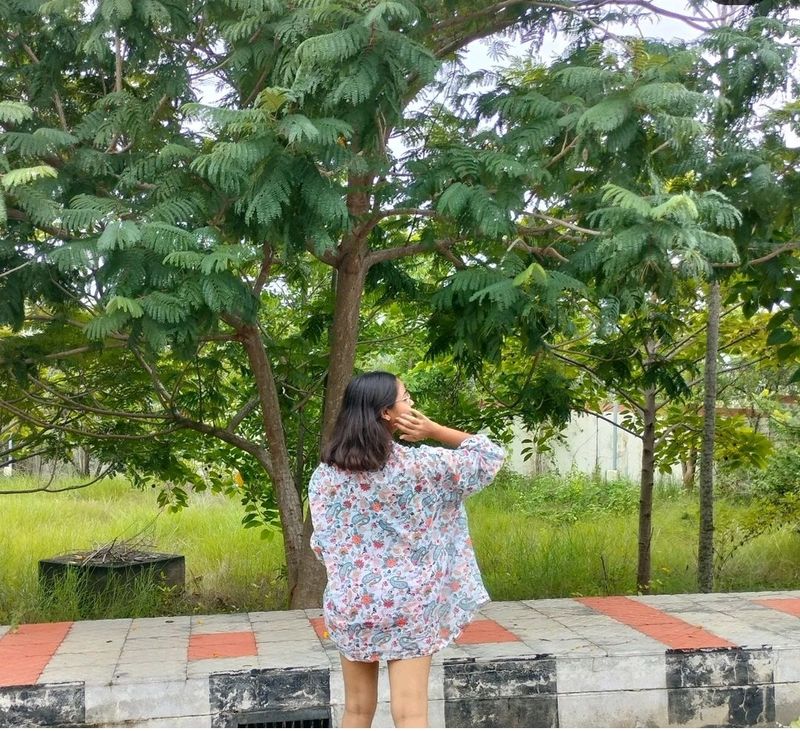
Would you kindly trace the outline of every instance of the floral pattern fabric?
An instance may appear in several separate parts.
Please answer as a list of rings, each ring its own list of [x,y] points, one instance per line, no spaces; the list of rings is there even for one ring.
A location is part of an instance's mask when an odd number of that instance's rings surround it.
[[[482,434],[468,437],[457,449],[395,445],[384,468],[369,472],[349,471],[323,463],[316,468],[309,485],[309,501],[314,530],[310,545],[327,567],[328,581],[323,600],[323,614],[328,633],[342,654],[350,660],[368,661],[410,658],[434,654],[458,636],[479,606],[490,600],[479,572],[468,531],[464,499],[490,483],[504,461],[504,450]]]

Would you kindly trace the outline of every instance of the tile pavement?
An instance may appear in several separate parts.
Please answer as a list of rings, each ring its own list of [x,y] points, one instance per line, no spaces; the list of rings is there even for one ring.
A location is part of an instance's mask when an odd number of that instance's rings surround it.
[[[434,657],[429,688],[432,726],[723,726],[783,725],[800,718],[800,590],[759,593],[558,599],[489,603],[454,643]],[[74,726],[209,727],[232,726],[247,720],[242,714],[328,715],[334,727],[341,723],[345,697],[337,650],[327,636],[319,610],[108,620],[0,627],[0,726]],[[384,663],[379,670],[379,702],[374,727],[391,727],[388,675]]]

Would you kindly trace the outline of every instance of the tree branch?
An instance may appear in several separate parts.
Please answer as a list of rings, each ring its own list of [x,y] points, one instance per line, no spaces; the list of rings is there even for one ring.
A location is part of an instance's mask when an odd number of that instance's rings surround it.
[[[68,133],[68,128],[64,112],[62,101],[58,91],[54,89],[53,94],[53,100],[62,130]],[[34,63],[38,64],[40,61],[36,54],[28,44],[22,41],[21,44],[24,51],[33,62]],[[12,32],[9,34],[12,39],[18,39],[20,34],[16,32]]]
[[[252,455],[269,471],[271,470],[271,458],[267,449],[263,446],[239,436],[226,428],[218,427],[194,420],[184,416],[179,415],[174,418],[177,423],[186,428],[208,435],[213,436]]]
[[[0,490],[0,495],[23,494],[37,493],[41,492],[50,493],[56,493],[74,490],[84,488],[96,483],[107,476],[113,469],[113,467],[109,467],[89,482],[65,487],[52,489],[48,486],[52,483],[52,478],[45,487],[21,490]]]
[[[305,248],[310,254],[320,261],[334,268],[339,264],[339,256],[333,253],[329,250],[326,250],[320,253],[315,250],[313,245],[311,242],[307,242]]]
[[[545,346],[554,357],[582,370],[587,373],[599,384],[608,389],[608,386],[590,367],[563,355],[553,346]],[[617,393],[623,396],[630,406],[633,406],[641,412],[644,408],[632,395],[622,390],[617,385],[613,388]]]
[[[170,414],[147,413],[120,411],[90,406],[79,401],[34,377],[29,375],[28,378],[42,389],[75,411],[80,412],[87,412],[105,416],[135,420],[154,421],[172,421],[174,417]],[[49,405],[50,402],[27,391],[29,397],[41,403]]]
[[[122,43],[121,35],[118,30],[115,36],[115,92],[122,92],[123,88],[123,74]]]
[[[800,250],[800,242],[791,242],[780,246],[774,250],[760,257],[748,261],[744,263],[738,262],[712,263],[712,267],[716,269],[730,269],[737,268],[741,266],[757,266],[767,262],[787,252],[792,251]]]
[[[605,416],[602,414],[586,408],[579,408],[577,410],[583,413],[594,416],[611,424],[615,427],[620,429],[634,436],[639,439],[642,439],[642,435]]]
[[[515,248],[519,248],[527,252],[544,258],[545,257],[553,258],[562,263],[566,263],[570,261],[551,246],[541,247],[531,246],[518,237],[512,243],[508,250]]]
[[[260,401],[259,397],[257,394],[247,401],[241,408],[230,420],[227,426],[228,431],[234,432],[245,418],[259,405]]]
[[[465,266],[463,262],[451,252],[449,256],[445,252],[449,251],[450,247],[456,243],[466,240],[466,237],[460,237],[455,239],[443,239],[437,241],[432,244],[426,243],[411,244],[388,249],[376,250],[369,253],[366,258],[367,267],[370,267],[379,262],[393,260],[420,253],[436,251],[452,262],[459,268],[463,269]]]
[[[154,367],[150,365],[137,349],[132,347],[131,351],[134,355],[142,367],[147,373],[151,380],[164,409],[177,416],[170,394],[160,379]]]
[[[78,239],[78,237],[72,236],[67,230],[51,227],[32,221],[24,211],[12,208],[7,208],[7,215],[8,219],[29,223],[36,228],[57,238],[67,241],[73,241]]]
[[[603,231],[585,228],[577,225],[565,220],[561,219],[536,211],[529,211],[522,214],[524,216],[529,216],[543,220],[556,226],[562,226],[577,232],[593,236],[598,236],[603,234]]]
[[[125,434],[99,433],[44,421],[33,416],[29,413],[16,408],[8,401],[0,400],[0,408],[4,409],[17,417],[22,421],[49,430],[54,430],[78,435],[100,440],[107,439],[111,440],[132,441],[145,440],[174,433],[178,429],[175,427],[146,434]]]
[[[35,263],[35,259],[31,259],[9,270],[4,271],[0,273],[0,278],[3,278],[12,274],[22,269]]]
[[[271,256],[272,252],[269,243],[265,241],[262,245],[262,250],[263,256],[260,270],[257,278],[253,286],[252,292],[255,298],[259,297],[269,277],[271,267],[274,261]]]

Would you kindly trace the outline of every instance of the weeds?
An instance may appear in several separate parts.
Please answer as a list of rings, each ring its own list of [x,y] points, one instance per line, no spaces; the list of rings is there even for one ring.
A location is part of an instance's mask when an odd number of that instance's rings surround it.
[[[244,611],[285,608],[288,600],[281,535],[260,536],[260,531],[242,528],[242,505],[221,495],[193,495],[187,508],[175,514],[158,512],[154,492],[140,492],[121,480],[108,480],[84,491],[47,495],[3,496],[0,500],[3,528],[0,538],[0,624],[94,618]],[[493,485],[468,501],[472,537],[483,576],[492,598],[499,601],[537,598],[635,593],[638,486],[627,481],[602,482],[580,474],[528,478],[502,473]],[[142,578],[131,591],[120,589],[99,597],[88,598],[76,578],[66,579],[57,589],[42,595],[37,578],[37,559],[47,558],[136,533],[149,523],[148,539],[158,551],[186,555],[186,590],[165,590]],[[652,544],[653,589],[654,593],[696,592],[696,551],[698,524],[696,497],[667,484],[656,489]],[[760,535],[737,549],[724,564],[716,579],[717,591],[752,591],[796,586],[800,552],[800,534],[786,526]],[[718,515],[726,525],[744,520],[750,507],[740,500],[718,499]]]

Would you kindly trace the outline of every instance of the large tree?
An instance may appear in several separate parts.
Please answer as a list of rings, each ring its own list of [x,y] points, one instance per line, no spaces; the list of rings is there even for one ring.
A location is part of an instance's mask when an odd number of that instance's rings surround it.
[[[293,606],[318,604],[324,577],[307,544],[311,527],[302,505],[302,477],[320,438],[328,437],[346,384],[355,366],[364,285],[391,287],[403,280],[397,263],[416,254],[435,254],[457,268],[480,252],[510,245],[520,233],[525,254],[559,261],[576,253],[569,236],[587,228],[541,211],[531,197],[566,200],[584,176],[598,188],[609,175],[582,165],[611,136],[624,146],[650,124],[669,146],[690,131],[691,98],[662,78],[640,78],[633,120],[614,91],[622,81],[612,67],[594,69],[592,40],[611,36],[606,21],[649,11],[649,2],[519,2],[311,0],[294,4],[273,0],[159,1],[16,0],[0,5],[3,232],[0,319],[18,334],[3,340],[3,422],[23,445],[37,451],[63,450],[88,442],[102,460],[170,478],[179,502],[183,483],[194,481],[192,464],[174,455],[236,450],[250,467],[253,503],[268,511],[271,495],[282,525]],[[587,54],[577,69],[561,68],[565,96],[551,101],[534,93],[512,121],[520,133],[511,144],[478,128],[458,54],[472,41],[509,32],[539,40],[554,23]],[[708,20],[700,14],[687,22],[703,29]],[[665,62],[667,77],[681,59]],[[677,115],[665,106],[677,100]]]

